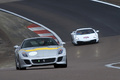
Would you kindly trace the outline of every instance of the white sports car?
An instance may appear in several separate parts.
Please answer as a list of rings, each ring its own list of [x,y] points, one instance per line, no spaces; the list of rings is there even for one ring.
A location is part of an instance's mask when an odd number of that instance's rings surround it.
[[[45,37],[44,38],[40,37],[36,37],[34,38],[29,38],[24,40],[20,46],[16,45],[15,47],[14,45],[15,51],[15,55],[16,69],[19,70],[26,69],[26,67],[38,66],[47,65],[54,65],[55,68],[61,67],[65,68],[67,67],[67,63],[66,50],[63,46],[63,44],[58,44],[53,38]]]
[[[95,43],[99,42],[99,39],[98,34],[99,30],[96,30],[92,28],[79,28],[81,29],[77,29],[77,30],[72,32],[71,34],[72,42],[75,46],[76,45],[82,42],[97,42]]]

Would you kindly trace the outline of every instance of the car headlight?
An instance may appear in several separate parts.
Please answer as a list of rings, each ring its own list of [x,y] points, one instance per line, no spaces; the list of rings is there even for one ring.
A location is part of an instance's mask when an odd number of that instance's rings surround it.
[[[74,38],[77,40],[80,38],[76,37]]]
[[[28,57],[29,56],[25,53],[27,52],[23,52],[22,54],[24,57]]]
[[[35,52],[29,52],[29,54],[28,52],[29,56],[33,56],[37,55],[37,52],[33,51]]]
[[[63,49],[60,49],[58,53],[58,54],[62,54],[63,53]]]
[[[93,38],[97,38],[96,34]]]

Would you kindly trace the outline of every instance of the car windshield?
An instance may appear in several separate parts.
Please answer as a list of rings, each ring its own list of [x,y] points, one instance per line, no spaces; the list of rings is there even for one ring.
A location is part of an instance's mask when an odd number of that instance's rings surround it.
[[[95,32],[91,29],[87,29],[83,30],[78,30],[76,33],[76,35],[81,35],[94,33]]]
[[[23,42],[22,47],[22,48],[33,47],[46,46],[54,45],[58,45],[58,43],[52,38],[37,38],[35,39],[30,39]]]

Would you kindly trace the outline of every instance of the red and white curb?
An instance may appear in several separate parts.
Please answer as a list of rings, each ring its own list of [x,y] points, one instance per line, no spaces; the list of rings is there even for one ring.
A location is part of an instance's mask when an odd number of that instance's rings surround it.
[[[92,1],[104,4],[112,6],[118,8],[120,8],[120,6],[110,3],[100,0],[90,0]]]
[[[44,28],[40,26],[35,24],[30,24],[32,25],[27,26],[28,29],[34,32],[40,36],[41,37],[51,37],[57,41],[55,42],[58,42],[57,38],[49,31]]]
[[[59,44],[63,44],[63,42],[59,36],[54,32],[45,26],[39,23],[25,17],[10,11],[0,8],[0,11],[2,11],[16,16],[28,21],[32,23],[34,23],[26,27],[28,28],[28,29],[34,32],[40,36],[41,37],[51,37],[56,40]]]

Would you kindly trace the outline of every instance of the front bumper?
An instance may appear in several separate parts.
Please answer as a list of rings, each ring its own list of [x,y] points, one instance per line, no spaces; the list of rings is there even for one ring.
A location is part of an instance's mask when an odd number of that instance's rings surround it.
[[[51,57],[37,58],[29,58],[25,57],[21,59],[20,60],[21,67],[26,67],[39,66],[49,65],[60,64],[66,64],[66,55],[63,55],[59,56],[56,57],[54,56],[55,57]]]
[[[84,41],[77,41],[78,44],[84,42],[96,42],[96,39],[92,40]]]
[[[98,42],[100,40],[96,39],[92,39],[88,40],[74,40],[75,45],[76,44],[89,42]]]

